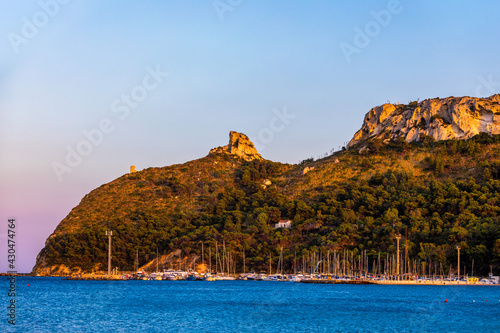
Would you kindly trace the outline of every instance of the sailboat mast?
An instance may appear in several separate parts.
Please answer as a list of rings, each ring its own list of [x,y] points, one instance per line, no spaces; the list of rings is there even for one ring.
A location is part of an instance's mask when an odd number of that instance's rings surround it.
[[[298,274],[296,272],[296,250],[294,253],[294,275]]]
[[[216,240],[216,263],[215,267],[216,265],[216,275],[218,271],[218,245]]]
[[[225,267],[226,255],[225,244],[225,240],[223,240],[223,245],[222,262],[222,272],[224,275],[225,271],[224,269]]]
[[[136,249],[136,256],[135,269],[136,273],[138,270],[138,249]]]
[[[280,251],[280,274],[283,274],[283,246],[281,246]]]
[[[270,253],[269,268],[269,275],[271,275],[271,253]]]

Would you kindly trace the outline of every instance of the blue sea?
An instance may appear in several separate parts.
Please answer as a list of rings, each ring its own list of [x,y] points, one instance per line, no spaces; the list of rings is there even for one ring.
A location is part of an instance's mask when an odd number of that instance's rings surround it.
[[[8,323],[9,283],[6,277],[2,277],[0,286],[2,290],[0,298],[2,309],[0,332],[441,332],[500,332],[500,286],[390,286],[368,285],[327,285],[284,282],[241,281],[75,281],[53,278],[17,277],[16,282],[16,323],[14,327]]]

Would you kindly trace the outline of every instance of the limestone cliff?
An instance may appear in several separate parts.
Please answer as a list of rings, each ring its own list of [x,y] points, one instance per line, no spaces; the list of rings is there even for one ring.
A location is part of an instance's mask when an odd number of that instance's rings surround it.
[[[210,154],[215,153],[224,153],[229,154],[236,155],[242,158],[247,161],[256,160],[263,160],[262,156],[258,153],[254,145],[248,137],[244,134],[231,131],[229,135],[229,142],[227,146],[215,148],[210,150]]]
[[[443,99],[436,98],[425,100],[421,102],[413,102],[407,105],[397,104],[386,104],[371,109],[366,115],[361,129],[357,132],[349,143],[348,148],[372,138],[379,138],[386,142],[400,137],[409,142],[419,140],[423,134],[438,140],[461,139],[468,139],[482,132],[490,134],[500,134],[500,93],[487,98],[459,97],[450,97]]]

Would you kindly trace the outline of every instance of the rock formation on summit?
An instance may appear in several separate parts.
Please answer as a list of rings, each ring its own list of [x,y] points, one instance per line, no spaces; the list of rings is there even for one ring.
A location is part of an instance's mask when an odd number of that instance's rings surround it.
[[[348,148],[372,138],[378,138],[386,142],[400,137],[409,142],[419,140],[422,135],[427,135],[437,140],[468,139],[482,132],[490,134],[500,134],[500,93],[487,98],[459,97],[450,97],[443,99],[436,98],[425,100],[419,103],[413,102],[407,105],[397,104],[386,104],[371,109],[366,115],[361,129],[357,132],[349,143]]]
[[[236,155],[242,158],[247,161],[255,160],[255,159],[259,160],[263,159],[256,149],[254,145],[248,137],[244,134],[231,131],[229,135],[229,141],[228,145],[210,150],[210,154],[215,153],[224,153],[229,154]]]

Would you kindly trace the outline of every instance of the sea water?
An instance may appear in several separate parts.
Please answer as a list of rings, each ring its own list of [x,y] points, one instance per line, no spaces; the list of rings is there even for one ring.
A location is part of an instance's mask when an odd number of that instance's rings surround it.
[[[243,281],[78,281],[53,278],[18,277],[16,281],[15,310],[15,325],[8,324],[8,305],[12,297],[8,296],[9,281],[2,276],[0,286],[2,290],[0,300],[2,307],[0,332],[345,332],[500,332],[500,286],[392,286],[370,285],[328,285],[285,282]]]

